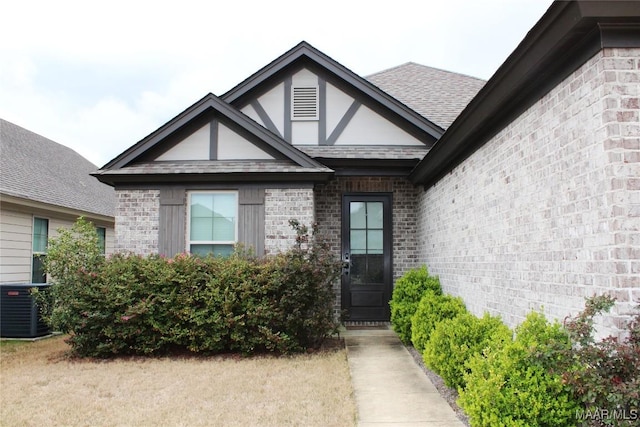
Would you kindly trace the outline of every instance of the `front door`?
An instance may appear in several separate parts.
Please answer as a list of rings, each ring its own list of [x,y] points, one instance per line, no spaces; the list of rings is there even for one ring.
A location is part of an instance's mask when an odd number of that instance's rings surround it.
[[[342,258],[343,262],[342,283],[342,309],[347,310],[346,321],[389,321],[390,317],[389,303],[392,291],[392,199],[391,194],[348,194],[343,196],[342,219]]]

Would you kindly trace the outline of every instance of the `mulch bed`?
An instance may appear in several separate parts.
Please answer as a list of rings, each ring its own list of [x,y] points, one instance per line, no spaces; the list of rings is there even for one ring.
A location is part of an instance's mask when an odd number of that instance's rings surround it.
[[[411,346],[406,346],[407,349],[412,356],[417,365],[418,365],[434,385],[440,394],[454,411],[457,417],[465,426],[470,427],[469,419],[462,409],[457,405],[456,401],[458,397],[458,391],[447,386],[446,385],[441,377],[427,368],[424,364],[421,354],[416,349]]]

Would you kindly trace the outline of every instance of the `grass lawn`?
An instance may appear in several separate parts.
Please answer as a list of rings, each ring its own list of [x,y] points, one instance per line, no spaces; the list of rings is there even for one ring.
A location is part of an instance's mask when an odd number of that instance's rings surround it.
[[[17,345],[0,345],[0,425],[5,426],[304,426],[355,426],[356,412],[346,355],[343,349],[286,357],[254,357],[248,358],[204,357],[123,358],[112,360],[89,360],[69,358],[63,336],[49,339]]]

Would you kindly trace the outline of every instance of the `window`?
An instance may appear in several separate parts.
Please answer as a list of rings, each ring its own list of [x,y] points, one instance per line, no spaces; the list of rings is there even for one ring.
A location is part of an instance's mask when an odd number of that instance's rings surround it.
[[[236,192],[191,192],[190,196],[189,209],[188,251],[194,254],[201,255],[228,256],[233,252],[237,237],[237,220],[238,204]]]
[[[106,228],[102,227],[96,227],[96,231],[98,236],[98,244],[102,255],[106,254]]]
[[[46,256],[47,248],[49,223],[48,219],[38,218],[34,217],[33,225],[32,254],[32,283],[46,283],[46,274],[44,270],[44,259]]]

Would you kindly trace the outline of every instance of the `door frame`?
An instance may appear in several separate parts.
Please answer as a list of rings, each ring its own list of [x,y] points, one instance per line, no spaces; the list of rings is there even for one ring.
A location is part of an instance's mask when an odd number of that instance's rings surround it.
[[[385,322],[390,320],[390,311],[389,302],[391,298],[393,289],[393,192],[349,192],[342,194],[341,219],[341,258],[343,262],[343,268],[341,276],[341,310],[346,311],[347,321],[378,321]],[[383,273],[384,279],[382,316],[378,319],[368,318],[350,318],[351,308],[350,277],[348,276],[346,264],[350,262],[350,227],[349,202],[383,202],[383,248],[384,260]]]

